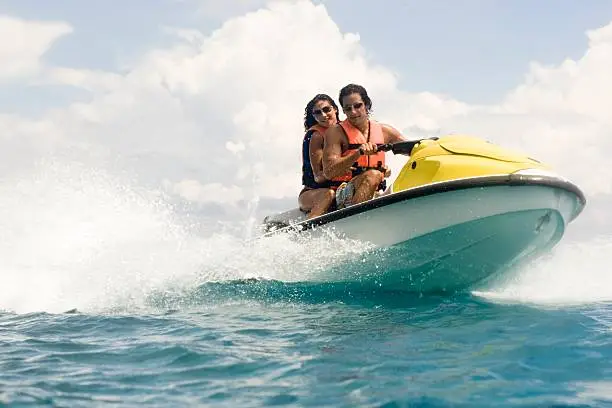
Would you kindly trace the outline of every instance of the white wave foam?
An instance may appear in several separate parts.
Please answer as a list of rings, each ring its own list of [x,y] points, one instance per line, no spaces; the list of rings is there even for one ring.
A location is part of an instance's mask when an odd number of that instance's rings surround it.
[[[486,291],[479,291],[473,293],[495,301],[529,303],[547,305],[577,305],[591,303],[612,301],[612,275],[610,271],[610,265],[612,249],[612,236],[601,236],[585,242],[562,243],[548,256],[522,269],[515,274],[493,285]]]
[[[140,189],[106,174],[75,163],[44,162],[38,166],[35,173],[0,182],[0,309],[22,312],[42,311],[59,312],[74,308],[82,310],[101,310],[142,305],[148,294],[192,288],[204,282],[219,281],[257,277],[287,281],[313,279],[322,268],[349,253],[361,251],[359,245],[329,237],[304,243],[281,235],[262,240],[244,240],[253,226],[253,218],[244,219],[241,237],[218,231],[203,237],[191,233],[177,221],[170,205],[158,194]]]
[[[0,309],[22,312],[44,311],[59,312],[74,308],[93,311],[144,305],[150,293],[190,290],[205,282],[234,280],[254,277],[287,281],[313,280],[331,265],[368,248],[366,244],[341,240],[332,236],[309,240],[282,234],[261,240],[249,240],[255,225],[252,214],[258,199],[252,199],[252,207],[244,220],[237,220],[233,228],[237,233],[207,230],[207,236],[197,235],[184,225],[161,194],[136,187],[125,181],[79,164],[42,161],[33,173],[0,181]],[[494,301],[562,305],[612,301],[612,276],[609,272],[612,237],[603,237],[587,242],[561,244],[549,257],[539,261],[503,281],[475,294]]]

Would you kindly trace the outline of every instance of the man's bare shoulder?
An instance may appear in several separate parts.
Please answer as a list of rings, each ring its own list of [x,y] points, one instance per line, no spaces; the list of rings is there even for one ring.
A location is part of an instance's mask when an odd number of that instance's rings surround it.
[[[388,124],[381,124],[386,141],[386,142],[390,143],[407,140],[396,128]]]

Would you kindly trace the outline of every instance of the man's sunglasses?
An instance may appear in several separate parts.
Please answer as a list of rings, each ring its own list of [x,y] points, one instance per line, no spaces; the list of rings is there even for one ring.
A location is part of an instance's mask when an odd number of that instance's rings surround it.
[[[358,102],[351,105],[349,105],[343,106],[343,109],[345,112],[353,110],[357,110],[359,109],[364,105],[363,102]]]

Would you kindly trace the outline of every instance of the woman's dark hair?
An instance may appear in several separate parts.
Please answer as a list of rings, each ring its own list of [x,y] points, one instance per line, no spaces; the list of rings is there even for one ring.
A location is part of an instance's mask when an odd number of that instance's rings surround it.
[[[339,116],[339,111],[338,107],[335,103],[331,97],[326,94],[317,94],[314,98],[310,100],[306,106],[305,110],[304,119],[304,126],[305,130],[307,130],[314,125],[318,123],[317,122],[312,111],[316,103],[323,100],[328,101],[336,111],[336,118],[338,122],[340,121]]]
[[[344,106],[342,102],[343,98],[352,94],[355,93],[359,94],[365,105],[367,114],[371,112],[372,106],[372,101],[368,95],[366,90],[363,86],[355,84],[349,84],[344,87],[340,90],[339,97],[340,106]]]

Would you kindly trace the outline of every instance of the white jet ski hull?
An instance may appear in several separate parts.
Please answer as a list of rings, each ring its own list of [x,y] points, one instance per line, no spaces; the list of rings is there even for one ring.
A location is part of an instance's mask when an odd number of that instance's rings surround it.
[[[422,292],[440,292],[466,289],[517,265],[539,256],[553,248],[564,234],[566,225],[578,215],[584,206],[585,200],[579,189],[566,180],[555,177],[536,175],[504,175],[458,180],[425,186],[391,194],[310,220],[298,222],[303,216],[294,211],[267,218],[265,222],[270,226],[294,223],[284,231],[297,230],[315,237],[331,233],[340,238],[368,242],[374,249],[360,256],[329,268],[315,278],[322,282],[349,282],[391,289]]]

